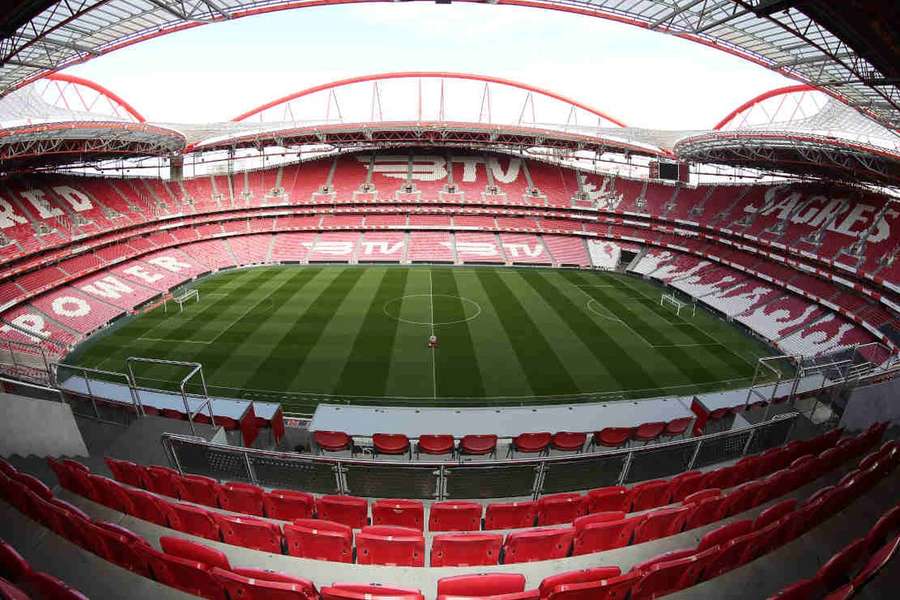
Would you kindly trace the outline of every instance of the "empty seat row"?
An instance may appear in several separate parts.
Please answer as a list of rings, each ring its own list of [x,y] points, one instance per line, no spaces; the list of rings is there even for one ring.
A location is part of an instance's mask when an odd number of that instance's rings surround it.
[[[34,570],[30,564],[8,543],[0,538],[0,598],[7,600],[28,600],[29,598],[55,600],[88,600],[86,596],[52,575]]]
[[[430,434],[418,436],[413,444],[408,436],[398,433],[374,433],[371,438],[372,449],[375,454],[394,455],[412,455],[413,451],[418,455],[424,454],[434,456],[461,454],[466,455],[496,455],[498,436],[493,434],[473,434],[462,436],[459,440],[448,434]],[[670,438],[686,435],[694,417],[682,417],[666,422],[652,422],[633,427],[610,427],[593,433],[588,448],[600,447],[615,448],[624,446],[633,441],[647,443],[663,438]],[[512,438],[508,453],[541,454],[553,450],[571,452],[583,452],[588,438],[588,432],[525,432]],[[312,434],[318,452],[336,452],[353,450],[355,446],[353,437],[345,432],[321,430]]]
[[[814,438],[795,441],[759,454],[745,457],[733,465],[705,472],[689,471],[667,480],[653,480],[629,486],[613,486],[591,490],[585,495],[570,493],[546,496],[536,501],[490,503],[486,507],[477,502],[448,501],[431,504],[426,524],[429,531],[467,531],[509,529],[572,523],[582,515],[608,511],[637,512],[683,501],[688,495],[703,489],[727,489],[776,472],[804,454],[819,454],[835,446],[841,434],[841,429],[835,429]],[[369,504],[365,498],[328,495],[316,498],[311,494],[290,490],[272,490],[267,492],[255,485],[237,482],[221,484],[212,478],[198,475],[182,475],[167,467],[137,465],[130,462],[107,458],[106,462],[116,480],[128,485],[197,504],[255,516],[261,516],[286,521],[316,517],[359,529],[369,524]],[[416,500],[391,499],[374,501],[371,508],[371,524],[407,527],[422,529],[426,523],[424,504]],[[881,436],[880,429],[866,435],[873,439]],[[91,497],[91,490],[81,492]]]
[[[900,548],[900,504],[883,515],[866,535],[855,540],[838,552],[823,565],[813,577],[798,582],[789,586],[774,596],[770,600],[802,600],[815,597],[825,597],[839,599],[849,598],[863,587],[883,568],[896,557]]]
[[[556,507],[568,519],[574,518],[574,527],[529,529],[506,534],[460,533],[433,537],[430,566],[467,566],[538,561],[592,553],[666,537],[737,514],[795,490],[849,459],[861,455],[881,438],[870,433],[880,431],[880,427],[846,440],[818,456],[805,454],[763,480],[745,482],[724,495],[719,488],[707,488],[687,495],[679,506],[658,509],[629,517],[624,511],[607,510],[580,517],[584,497],[577,494],[552,495],[537,502]],[[325,519],[300,518],[282,527],[272,521],[205,510],[194,505],[167,501],[147,492],[90,473],[85,466],[69,461],[50,461],[64,487],[117,510],[157,524],[197,536],[262,551],[327,561],[413,566],[425,566],[425,540],[421,530],[421,510],[405,513],[403,504],[411,501],[384,501],[387,514],[396,511],[404,520],[410,513],[418,518],[418,528],[395,525],[365,525],[365,499],[330,496],[334,501],[348,501],[347,510],[357,505],[361,528],[355,539],[350,525]],[[895,442],[889,442],[860,463],[865,470],[885,456],[897,456]],[[479,512],[471,516],[477,525],[481,505],[471,503]]]
[[[892,441],[860,460],[857,468],[846,474],[837,485],[823,487],[799,506],[793,499],[772,506],[752,520],[735,521],[705,534],[695,548],[668,552],[632,567],[626,574],[615,567],[601,567],[546,577],[537,590],[525,590],[523,576],[511,573],[461,576],[442,579],[438,584],[438,599],[451,600],[466,596],[510,600],[591,600],[620,597],[635,600],[662,596],[728,572],[767,553],[796,538],[839,511],[891,473],[900,462],[900,448]],[[423,598],[419,590],[369,585],[327,585],[319,591],[306,579],[258,570],[233,568],[223,552],[184,539],[164,536],[160,539],[161,552],[151,547],[139,536],[114,524],[93,522],[83,511],[54,497],[47,487],[32,477],[5,468],[0,480],[2,496],[20,511],[82,547],[136,573],[199,596],[219,600],[228,600],[278,597],[293,600],[329,599],[333,600]],[[506,551],[526,557],[542,546],[557,554],[567,538],[560,530],[539,530],[508,535]],[[864,539],[865,548],[873,548],[898,532],[897,509],[886,515]],[[422,538],[416,530],[401,532],[377,531],[374,535],[389,545],[388,532]],[[371,549],[399,554],[405,551],[402,545]],[[515,547],[509,544],[510,536],[518,536]],[[840,560],[841,565],[855,562],[849,558]]]

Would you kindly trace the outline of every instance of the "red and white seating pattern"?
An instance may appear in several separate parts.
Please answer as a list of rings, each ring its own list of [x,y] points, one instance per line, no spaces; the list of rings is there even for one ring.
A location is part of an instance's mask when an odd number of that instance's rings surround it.
[[[409,236],[408,260],[412,262],[455,262],[455,254],[453,250],[453,242],[449,233],[441,232],[430,232],[412,231]]]
[[[621,254],[621,246],[615,242],[604,240],[598,240],[590,239],[588,242],[588,249],[591,261],[594,267],[606,270],[613,270],[617,267]]]
[[[461,232],[454,235],[458,260],[463,263],[505,263],[505,257],[496,234],[478,233],[467,233]]]
[[[88,295],[123,309],[130,310],[137,306],[146,302],[160,293],[157,289],[132,282],[109,272],[100,272],[78,282],[72,286]]]
[[[82,334],[87,334],[103,326],[125,312],[120,308],[115,307],[70,287],[62,287],[31,301],[31,305],[45,315],[70,329]]]
[[[271,259],[274,262],[302,262],[307,259],[308,249],[316,238],[316,234],[306,233],[280,233],[275,236],[274,244],[272,248]]]
[[[539,236],[535,235],[502,233],[500,236],[501,243],[507,259],[511,264],[534,264],[549,265],[553,263],[553,259]]]
[[[590,267],[590,259],[587,253],[584,239],[576,237],[545,235],[543,238],[544,242],[557,264],[571,266]]]
[[[400,262],[404,259],[406,248],[406,234],[402,232],[376,231],[366,231],[360,243],[357,258],[359,262]]]
[[[354,257],[357,243],[361,235],[357,232],[350,231],[346,232],[327,232],[320,234],[314,242],[307,242],[309,252],[307,258],[308,262],[348,262]]]

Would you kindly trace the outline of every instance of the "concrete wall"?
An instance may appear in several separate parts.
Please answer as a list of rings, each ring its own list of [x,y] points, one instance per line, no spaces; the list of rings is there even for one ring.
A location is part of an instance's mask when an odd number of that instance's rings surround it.
[[[887,421],[894,424],[900,424],[900,378],[895,378],[881,383],[858,387],[852,391],[840,423],[848,432],[859,431],[867,428],[873,423],[881,421]]]
[[[69,405],[63,403],[36,399],[0,392],[0,457],[15,454],[23,456],[34,455],[41,457],[52,456],[88,456],[88,452]]]

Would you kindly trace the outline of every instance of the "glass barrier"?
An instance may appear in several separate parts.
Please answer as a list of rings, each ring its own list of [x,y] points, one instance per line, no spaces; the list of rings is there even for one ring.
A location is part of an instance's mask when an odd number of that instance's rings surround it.
[[[736,459],[744,455],[757,453],[786,442],[798,413],[787,413],[749,427],[659,444],[609,451],[593,452],[572,456],[462,462],[404,462],[370,459],[343,459],[250,449],[211,443],[191,436],[164,434],[162,441],[173,466],[181,472],[199,474],[221,479],[248,481],[269,487],[284,488],[323,494],[348,494],[357,496],[440,500],[453,499],[482,499],[512,497],[538,497],[543,494],[581,490],[669,477],[690,469]]]

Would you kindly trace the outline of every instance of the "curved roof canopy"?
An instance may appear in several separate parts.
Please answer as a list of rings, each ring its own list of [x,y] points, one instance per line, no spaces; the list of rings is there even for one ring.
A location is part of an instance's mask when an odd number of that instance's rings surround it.
[[[841,2],[822,2],[818,0],[583,0],[457,0],[550,9],[617,21],[674,35],[726,51],[828,92],[892,129],[900,129],[900,44],[896,43],[897,29],[883,25],[900,21],[900,4],[875,0],[845,0]],[[384,1],[380,0],[147,0],[96,0],[64,1],[27,0],[0,20],[0,95],[46,74],[143,40],[213,22],[279,10],[315,6]]]

